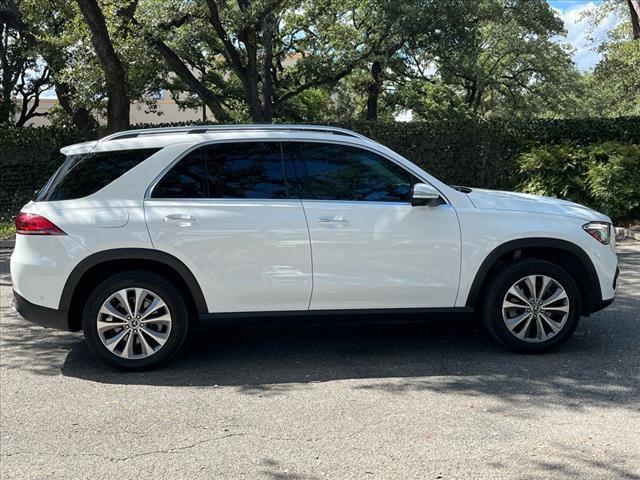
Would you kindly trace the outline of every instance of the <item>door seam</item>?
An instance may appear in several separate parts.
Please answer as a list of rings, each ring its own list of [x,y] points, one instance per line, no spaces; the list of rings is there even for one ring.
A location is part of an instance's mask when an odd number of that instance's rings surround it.
[[[314,288],[314,267],[313,248],[311,234],[308,219],[304,205],[303,201],[300,198],[300,205],[301,205],[307,228],[309,241],[309,245],[311,265],[311,292],[308,305],[307,310],[310,310],[311,303],[313,298]]]

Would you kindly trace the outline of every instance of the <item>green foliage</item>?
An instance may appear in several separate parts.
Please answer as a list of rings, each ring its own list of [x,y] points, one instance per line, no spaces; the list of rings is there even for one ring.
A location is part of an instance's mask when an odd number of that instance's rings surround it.
[[[451,10],[459,18],[463,18],[466,28],[465,33],[451,42],[434,41],[428,49],[419,51],[417,68],[421,75],[409,82],[401,82],[399,93],[408,96],[404,108],[411,108],[422,118],[427,119],[444,106],[456,107],[488,117],[511,118],[515,116],[529,118],[543,115],[564,115],[574,102],[579,76],[571,60],[568,45],[558,42],[558,37],[564,33],[562,21],[544,0],[511,1],[495,0],[480,0],[472,2],[459,2],[459,7]]]
[[[534,148],[530,151],[520,155],[517,160],[518,172],[524,180],[518,185],[518,189],[533,194],[563,198],[584,204],[589,197],[586,191],[586,175],[589,165],[589,156],[587,151],[575,147],[569,144],[549,145]]]
[[[501,122],[483,120],[476,118],[462,118],[455,120],[399,123],[395,122],[374,123],[368,122],[350,122],[339,125],[359,132],[398,152],[441,180],[450,184],[461,185],[480,186],[488,188],[508,188],[512,186],[511,175],[511,167],[513,159],[518,150],[519,139],[513,130]]]
[[[564,198],[584,204],[605,213],[614,219],[620,221],[640,218],[640,145],[627,144],[616,142],[607,142],[585,146],[577,146],[570,144],[540,146],[522,154],[517,158],[518,172],[521,182],[517,188],[529,193]]]
[[[15,234],[15,224],[13,220],[8,220],[0,219],[0,240],[12,238]]]
[[[603,58],[594,71],[593,80],[594,93],[592,95],[598,109],[594,114],[614,116],[623,115],[640,115],[640,40],[626,39],[607,43],[602,48]]]
[[[637,117],[631,116],[627,117],[601,118],[555,119],[536,119],[514,123],[514,128],[520,132],[524,142],[531,144],[559,144],[565,142],[580,145],[613,141],[617,141],[637,144],[640,143],[640,124]]]
[[[7,219],[16,214],[23,205],[29,201],[35,190],[41,188],[49,177],[54,173],[64,158],[59,152],[60,148],[70,144],[81,142],[88,139],[74,129],[53,127],[29,127],[20,129],[12,128],[0,129],[0,157],[2,161],[2,181],[0,185],[0,219]]]
[[[51,69],[42,61],[39,41],[33,34],[29,25],[25,23],[15,1],[3,2],[0,11],[0,125],[13,125],[21,127],[30,119],[38,115],[34,107],[39,101],[40,95],[52,86]]]
[[[623,219],[637,219],[640,215],[640,146],[611,143],[595,146],[590,149],[591,160],[587,174],[587,190],[600,210],[608,213],[612,218]]]
[[[214,0],[99,0],[116,53],[126,69],[127,96],[153,110],[155,93],[167,90],[181,106],[208,105],[219,121],[312,121],[349,118],[390,119],[399,112],[411,109],[417,118],[428,120],[450,116],[457,118],[475,115],[500,118],[580,115],[574,109],[583,92],[566,44],[557,40],[563,33],[562,21],[544,0],[304,0],[223,2]],[[64,0],[20,0],[19,8],[40,49],[39,53],[53,73],[56,86],[63,85],[68,89],[64,110],[53,117],[60,124],[69,124],[76,109],[88,110],[94,117],[104,114],[106,100],[105,76],[90,40],[91,31],[85,23],[76,3]]]
[[[583,75],[581,88],[582,93],[577,102],[577,108],[582,116],[603,117],[631,116],[640,114],[640,37],[634,38],[632,23],[632,3],[625,0],[605,0],[598,6],[590,10],[589,15],[593,26],[601,25],[606,18],[613,14],[621,21],[607,33],[606,40],[597,48],[602,58],[593,71]]]

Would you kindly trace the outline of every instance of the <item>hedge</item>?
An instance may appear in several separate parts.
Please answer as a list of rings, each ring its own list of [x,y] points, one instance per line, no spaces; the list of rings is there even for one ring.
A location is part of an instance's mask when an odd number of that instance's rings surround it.
[[[337,125],[360,132],[405,156],[445,182],[452,184],[492,188],[512,189],[523,183],[516,161],[520,155],[540,146],[560,144],[577,148],[607,142],[617,142],[625,144],[640,144],[640,117],[623,117],[614,119],[548,120],[520,121],[490,121],[474,119],[439,122],[382,123],[362,122],[345,122]],[[13,216],[31,196],[33,191],[41,187],[64,158],[58,151],[63,146],[95,138],[99,133],[87,137],[74,129],[55,127],[28,127],[20,129],[0,129],[0,156],[2,167],[2,180],[0,188],[0,217]]]
[[[88,139],[75,129],[50,127],[26,128],[14,129],[0,129],[0,218],[13,217],[32,196],[34,191],[42,187],[48,178],[53,174],[65,157],[58,152],[62,147]]]
[[[576,201],[606,213],[611,217],[619,221],[640,219],[640,145],[627,144],[616,142],[607,142],[578,147],[569,144],[537,146],[517,159],[518,173],[522,180],[518,189],[536,194],[566,198]]]

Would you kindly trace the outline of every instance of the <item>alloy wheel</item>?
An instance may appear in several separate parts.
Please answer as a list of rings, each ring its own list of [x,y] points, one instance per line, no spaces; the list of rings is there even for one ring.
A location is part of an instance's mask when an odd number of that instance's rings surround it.
[[[503,300],[502,307],[502,313],[503,319],[510,333],[520,340],[532,343],[544,342],[560,332],[566,323],[569,316],[570,308],[569,298],[563,286],[557,281],[547,275],[529,275],[518,280],[509,288]]]
[[[158,352],[166,343],[171,332],[172,321],[170,312],[164,300],[154,292],[144,288],[132,287],[117,291],[111,295],[103,302],[97,317],[97,331],[102,344],[113,354],[126,359],[144,359]]]

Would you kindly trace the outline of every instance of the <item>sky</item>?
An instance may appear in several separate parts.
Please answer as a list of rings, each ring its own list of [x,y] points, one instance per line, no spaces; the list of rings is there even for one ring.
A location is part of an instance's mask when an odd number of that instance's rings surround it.
[[[597,6],[602,1],[594,0],[548,0],[548,2],[557,12],[564,22],[567,33],[567,37],[559,40],[569,42],[575,50],[573,59],[577,66],[582,71],[591,70],[598,62],[601,56],[595,50],[605,37],[607,31],[611,29],[618,22],[615,14],[610,14],[592,33],[594,40],[593,42],[587,38],[590,32],[589,18],[580,18],[584,12]]]

